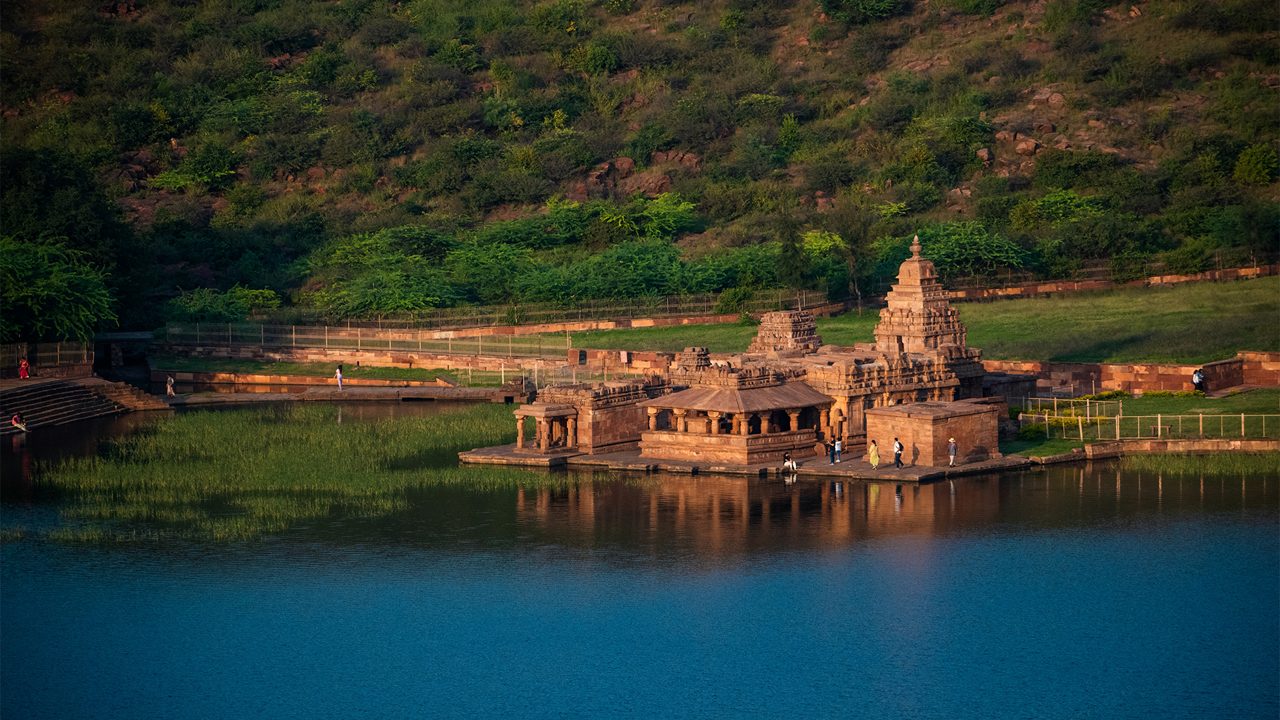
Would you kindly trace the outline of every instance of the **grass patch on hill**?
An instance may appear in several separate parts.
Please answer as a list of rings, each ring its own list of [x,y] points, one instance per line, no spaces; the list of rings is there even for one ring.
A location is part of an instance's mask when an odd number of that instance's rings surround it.
[[[983,349],[984,358],[1085,362],[1133,362],[1200,363],[1229,358],[1240,350],[1280,350],[1280,276],[1260,279],[1226,283],[1198,283],[1159,288],[1124,288],[1100,292],[1043,298],[957,304],[962,321],[967,325],[969,345]],[[574,334],[574,346],[585,348],[676,351],[688,346],[704,346],[715,352],[744,352],[756,331],[755,325],[736,324],[627,329]],[[825,343],[841,345],[872,341],[878,314],[875,310],[817,319],[818,329]]]

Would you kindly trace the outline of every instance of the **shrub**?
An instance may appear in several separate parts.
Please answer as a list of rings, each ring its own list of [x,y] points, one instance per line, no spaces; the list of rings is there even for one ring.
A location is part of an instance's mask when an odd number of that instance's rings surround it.
[[[1240,153],[1233,170],[1232,177],[1236,182],[1246,185],[1264,185],[1271,182],[1280,166],[1280,159],[1273,145],[1266,143],[1260,143],[1251,146]]]
[[[903,12],[907,9],[908,3],[903,0],[821,0],[822,7],[828,14],[837,19],[853,25],[860,25],[887,18]]]

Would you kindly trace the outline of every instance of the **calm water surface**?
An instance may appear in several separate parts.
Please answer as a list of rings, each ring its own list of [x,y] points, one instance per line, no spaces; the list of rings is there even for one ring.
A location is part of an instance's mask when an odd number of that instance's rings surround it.
[[[1275,718],[1280,712],[1280,472],[1264,477],[1122,475],[1111,464],[975,478],[921,487],[878,484],[780,483],[684,476],[628,480],[594,475],[566,488],[476,492],[447,489],[415,490],[409,511],[378,521],[325,521],[258,541],[234,544],[164,543],[102,547],[54,544],[35,533],[0,545],[0,714],[3,718],[714,717],[1101,718]],[[139,416],[123,423],[102,423],[5,450],[3,525],[37,530],[59,524],[58,508],[25,479],[54,454],[97,452],[98,439],[130,430]],[[347,409],[350,422],[440,409],[391,405]]]

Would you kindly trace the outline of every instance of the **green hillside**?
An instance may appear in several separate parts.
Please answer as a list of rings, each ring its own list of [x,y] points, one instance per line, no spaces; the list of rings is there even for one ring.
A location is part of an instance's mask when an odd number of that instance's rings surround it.
[[[280,305],[334,318],[408,313],[455,305],[612,298],[781,286],[824,288],[834,297],[879,290],[917,230],[947,281],[1011,270],[1064,278],[1096,265],[1123,279],[1155,267],[1184,272],[1275,257],[1279,224],[1280,8],[1273,0],[1158,2],[947,0],[646,1],[368,0],[129,1],[104,5],[53,1],[0,4],[0,233],[0,329],[5,337],[80,334],[114,310],[125,326],[148,326],[168,318],[225,319]]]

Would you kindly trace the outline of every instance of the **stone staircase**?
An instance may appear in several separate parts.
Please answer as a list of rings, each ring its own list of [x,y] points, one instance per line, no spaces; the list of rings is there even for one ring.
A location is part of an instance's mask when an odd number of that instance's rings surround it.
[[[63,424],[96,417],[119,414],[142,409],[163,409],[168,407],[162,401],[124,383],[113,383],[95,378],[77,380],[50,380],[16,384],[8,383],[0,392],[0,437],[18,432],[8,421],[16,411],[21,414],[29,429]]]

